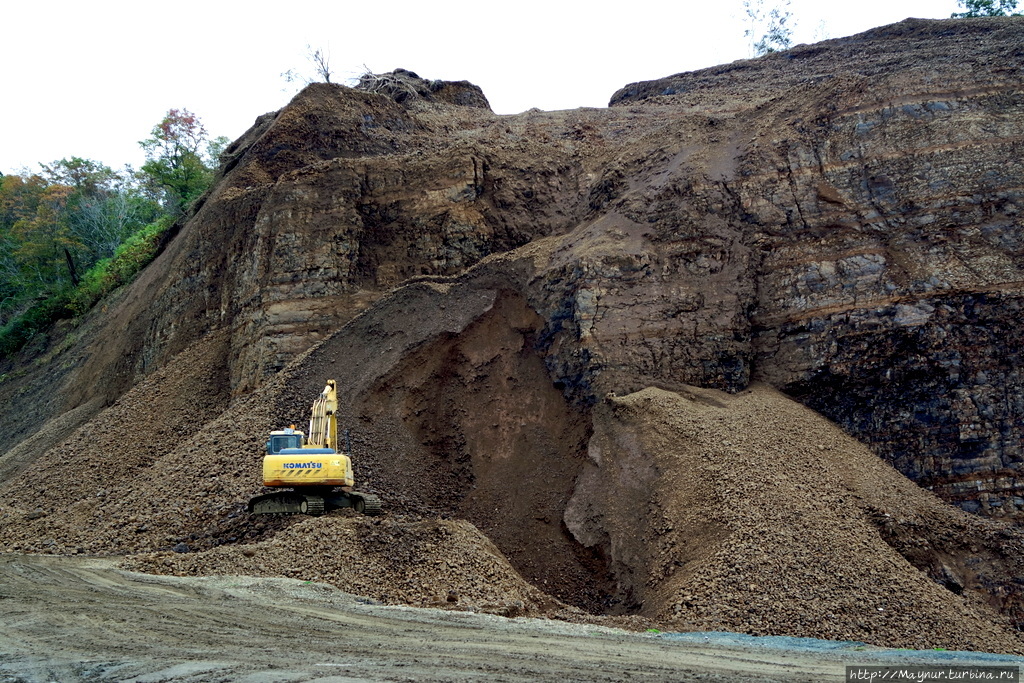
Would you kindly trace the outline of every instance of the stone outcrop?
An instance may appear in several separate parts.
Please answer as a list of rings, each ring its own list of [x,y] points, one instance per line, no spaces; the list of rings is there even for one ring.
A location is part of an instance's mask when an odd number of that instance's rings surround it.
[[[211,330],[225,330],[229,338],[221,369],[234,395],[248,393],[317,341],[340,329],[395,286],[416,278],[452,277],[501,253],[559,240],[518,292],[542,322],[530,341],[557,387],[576,405],[588,406],[606,393],[689,384],[737,392],[756,379],[781,389],[836,421],[911,478],[968,508],[995,515],[1020,515],[1024,389],[1020,372],[1022,144],[1024,137],[1021,20],[912,21],[757,59],[628,86],[615,95],[609,109],[494,116],[472,86],[428,81],[402,69],[388,76],[418,94],[407,98],[326,84],[311,85],[280,111],[266,115],[227,150],[220,180],[156,262],[89,324],[94,332],[56,353],[61,401],[49,399],[43,416],[110,401]],[[21,389],[12,383],[1,390],[11,398]],[[23,427],[26,413],[4,418]]]
[[[1019,522],[1024,507],[1021,349],[1024,104],[1024,19],[904,22],[856,36],[624,88],[606,109],[495,116],[473,86],[426,81],[407,71],[392,72],[381,92],[318,83],[263,118],[228,149],[219,181],[154,263],[63,343],[0,387],[9,411],[0,433],[23,443],[0,458],[0,471],[13,478],[0,509],[0,536],[17,550],[73,552],[142,551],[267,540],[289,523],[248,519],[242,502],[255,491],[261,434],[283,419],[302,420],[326,376],[345,389],[340,415],[354,429],[359,476],[399,514],[470,520],[531,585],[585,610],[637,614],[687,627],[850,638],[907,646],[992,647],[1020,651],[1020,528],[956,511],[906,480],[852,439],[853,435],[906,476],[967,510]],[[28,423],[62,414],[26,442]]]

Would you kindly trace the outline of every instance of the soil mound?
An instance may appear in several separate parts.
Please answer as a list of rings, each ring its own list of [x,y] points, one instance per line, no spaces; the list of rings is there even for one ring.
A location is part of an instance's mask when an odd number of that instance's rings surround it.
[[[200,553],[152,553],[134,556],[121,563],[125,569],[161,574],[201,576],[212,575],[280,576],[333,584],[347,591],[388,604],[403,604],[488,612],[508,616],[539,615],[560,607],[556,601],[524,581],[495,546],[469,522],[454,520],[410,520],[394,516],[374,519],[339,514],[318,518],[305,518],[267,541],[241,546],[228,546]]]
[[[229,409],[224,360],[227,335],[216,332],[192,346],[40,456],[7,483],[7,494],[0,508],[0,537],[6,550],[68,554],[124,553],[186,545],[196,549],[244,539],[257,539],[269,531],[286,527],[290,520],[278,519],[252,522],[241,515],[251,491],[258,485],[263,435],[282,426],[273,417],[273,384],[263,396],[237,401]],[[298,422],[299,414],[287,419]]]
[[[412,99],[421,98],[429,102],[438,102],[491,110],[489,103],[480,87],[465,81],[452,82],[448,81],[423,79],[415,73],[405,69],[396,69],[392,72],[379,74],[367,73],[360,76],[355,88],[369,92],[383,94],[400,103],[406,102]]]
[[[767,386],[757,385],[736,395],[692,388],[681,394],[652,388],[623,397],[610,397],[596,409],[588,465],[566,510],[566,525],[580,541],[607,546],[612,569],[643,615],[684,630],[730,630],[762,635],[786,633],[912,648],[991,649],[1018,653],[1022,646],[1010,619],[990,612],[991,595],[982,585],[1000,575],[1007,588],[1024,569],[1022,535],[1011,528],[980,520],[952,508],[915,486],[834,425]],[[948,588],[936,581],[945,571],[952,579]],[[903,534],[899,543],[892,540],[897,527]]]

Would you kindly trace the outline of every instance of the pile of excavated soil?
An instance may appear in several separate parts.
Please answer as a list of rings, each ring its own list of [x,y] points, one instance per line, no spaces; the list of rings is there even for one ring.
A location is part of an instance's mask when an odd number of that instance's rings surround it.
[[[226,335],[218,332],[195,344],[72,433],[8,482],[0,509],[0,542],[6,550],[68,554],[85,553],[123,553],[186,544],[202,548],[246,534],[256,537],[269,525],[284,526],[287,522],[242,523],[240,512],[259,483],[262,438],[272,427],[269,407],[257,400],[241,400],[225,414],[228,403],[224,363]]]
[[[633,570],[631,589],[644,615],[686,630],[731,630],[760,635],[789,634],[916,648],[941,648],[1021,652],[1024,647],[1009,618],[990,609],[1002,591],[992,589],[997,577],[1008,584],[1024,573],[1024,544],[1019,529],[964,514],[914,485],[833,424],[767,386],[757,385],[737,395],[694,388],[677,393],[651,388],[623,397],[609,397],[595,412],[590,471],[584,474],[566,514],[568,526],[579,538],[610,536],[612,560]],[[946,572],[948,588],[927,574]],[[611,487],[618,495],[600,496]]]
[[[537,615],[551,609],[566,609],[521,578],[495,546],[471,524],[460,520],[419,520],[403,517],[365,518],[346,511],[319,518],[306,518],[267,541],[243,546],[227,546],[201,553],[180,554],[172,552],[141,554],[124,560],[122,568],[152,573],[196,576],[215,575],[279,576],[332,584],[347,591],[372,598],[386,604],[403,604],[489,612],[508,616]]]

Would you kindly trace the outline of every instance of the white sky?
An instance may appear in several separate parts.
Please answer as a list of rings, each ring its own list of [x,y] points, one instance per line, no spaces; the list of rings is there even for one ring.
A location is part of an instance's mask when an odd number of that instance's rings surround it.
[[[279,75],[290,69],[309,71],[306,45],[328,48],[336,82],[360,73],[365,65],[377,73],[403,66],[428,79],[467,80],[481,86],[497,114],[513,114],[534,107],[546,110],[605,106],[615,90],[626,84],[725,63],[750,56],[741,1],[631,0],[604,5],[594,0],[517,0],[502,4],[476,0],[394,0],[390,2],[339,0],[290,0],[268,3],[126,0],[54,0],[50,2],[9,2],[0,13],[0,98],[0,172],[38,171],[38,163],[74,156],[95,159],[115,168],[144,160],[138,145],[170,108],[186,108],[199,116],[212,136],[239,137],[260,114],[283,107],[297,89]],[[911,17],[946,18],[959,9],[955,0],[791,0],[796,43],[844,36]]]

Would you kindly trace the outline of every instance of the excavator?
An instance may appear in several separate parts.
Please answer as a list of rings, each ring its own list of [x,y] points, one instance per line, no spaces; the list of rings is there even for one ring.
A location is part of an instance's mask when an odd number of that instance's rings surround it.
[[[322,392],[313,402],[308,437],[293,426],[271,432],[263,461],[264,487],[287,487],[291,490],[277,491],[254,497],[248,502],[248,510],[254,514],[297,514],[320,515],[330,510],[349,507],[364,515],[381,515],[381,500],[373,494],[354,490],[353,470],[348,452],[339,452],[337,441],[337,423],[335,415],[338,406],[336,380],[328,380]]]

